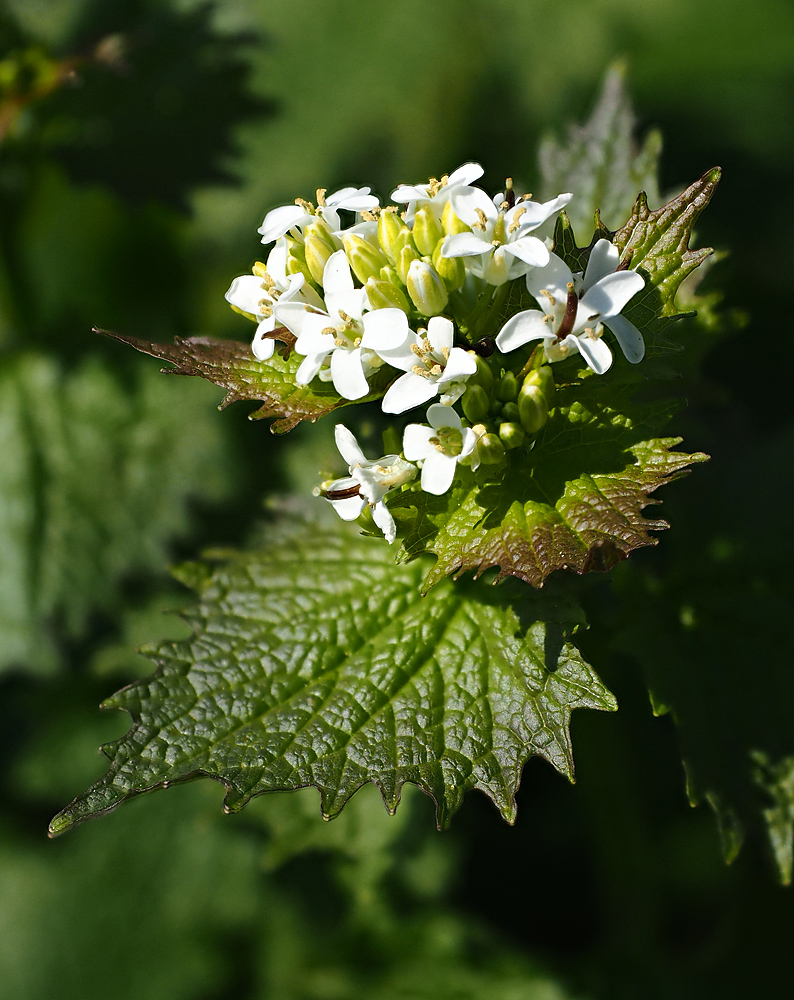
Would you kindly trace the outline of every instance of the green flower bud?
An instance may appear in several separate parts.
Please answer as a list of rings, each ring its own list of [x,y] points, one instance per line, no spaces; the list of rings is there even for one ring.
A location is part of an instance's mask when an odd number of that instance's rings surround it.
[[[465,266],[462,258],[447,258],[442,256],[440,252],[443,241],[439,241],[432,255],[432,262],[445,284],[449,292],[455,291],[463,285],[465,278]]]
[[[452,207],[451,200],[447,200],[442,215],[442,227],[445,234],[450,235],[470,231],[470,227],[465,224],[454,212]]]
[[[485,419],[488,414],[490,401],[488,396],[484,389],[478,384],[469,382],[462,398],[462,406],[464,414],[469,421],[474,424]]]
[[[502,422],[499,428],[499,437],[507,450],[518,448],[524,444],[526,437],[525,431],[518,423],[512,422]]]
[[[407,313],[411,308],[407,298],[399,287],[387,280],[370,277],[365,284],[367,298],[373,310],[384,308],[398,308]]]
[[[556,388],[552,371],[550,365],[544,365],[539,368],[534,370],[529,373],[524,381],[524,386],[531,385],[537,385],[543,393],[549,406],[552,406],[555,390]]]
[[[413,246],[404,246],[399,252],[395,264],[396,271],[402,283],[406,286],[409,267],[414,261],[419,260],[419,255]]]
[[[487,361],[478,355],[476,357],[477,370],[469,380],[469,384],[475,383],[481,385],[487,394],[490,394],[494,381],[493,371]]]
[[[511,372],[507,372],[502,378],[497,381],[494,392],[497,399],[503,402],[508,402],[515,401],[518,394],[519,386],[515,375]]]
[[[548,419],[548,405],[546,397],[539,385],[525,382],[518,397],[518,406],[521,426],[530,434],[535,434],[544,426]]]
[[[477,444],[477,454],[482,464],[497,465],[504,459],[505,453],[505,449],[500,437],[493,433],[486,433],[479,438]]]
[[[399,276],[394,268],[388,265],[381,268],[380,275],[380,279],[384,280],[389,282],[402,291],[405,287]]]
[[[356,234],[346,235],[343,239],[344,250],[354,274],[364,284],[371,277],[378,277],[382,267],[388,263],[384,255],[369,242]]]
[[[322,238],[315,234],[307,234],[304,246],[305,262],[312,277],[318,285],[322,285],[325,265],[328,259],[334,251]]]
[[[428,204],[423,204],[416,210],[412,234],[415,245],[422,255],[432,255],[438,243],[442,239],[443,233],[441,226]]]
[[[325,243],[332,252],[338,249],[338,241],[336,241],[329,227],[324,220],[318,218],[306,226],[303,231],[304,235],[304,239],[311,237],[318,239]]]
[[[427,316],[433,316],[443,312],[448,303],[448,295],[444,283],[431,264],[423,260],[414,260],[410,265],[407,275],[406,286],[409,295],[418,311]]]
[[[509,422],[518,422],[520,418],[518,405],[514,402],[509,402],[502,405],[501,416],[501,420]]]
[[[296,241],[292,241],[291,245],[288,244],[289,250],[285,269],[288,274],[293,274],[302,273],[309,283],[313,280],[312,275],[307,265],[304,248],[302,244]]]
[[[378,243],[390,262],[396,262],[402,247],[406,245],[405,233],[410,240],[410,230],[396,212],[384,210],[380,213],[378,220],[377,235]]]

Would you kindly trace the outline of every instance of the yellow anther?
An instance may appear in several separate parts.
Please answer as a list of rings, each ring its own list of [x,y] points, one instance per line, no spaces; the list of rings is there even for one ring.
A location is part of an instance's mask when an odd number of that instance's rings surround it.
[[[428,353],[432,351],[432,347],[431,343],[426,335],[423,335],[421,339],[422,339],[422,343],[424,351],[424,353]]]
[[[478,219],[478,222],[473,224],[472,229],[478,229],[485,230],[487,226],[487,218],[484,212],[481,208],[478,207],[474,209]]]
[[[428,194],[430,198],[434,197],[443,185],[438,179],[430,177],[428,184]]]
[[[531,200],[533,196],[532,195],[531,193],[528,193],[523,195],[517,200],[520,202],[527,201]]]
[[[261,300],[259,304],[259,314],[264,318],[269,318],[273,315],[273,311],[269,304],[266,304],[265,300]]]
[[[329,326],[322,329],[321,332],[322,335],[331,335],[336,337],[338,332],[336,328],[332,326]]]
[[[411,344],[411,350],[419,359],[423,358],[425,352],[416,344]]]
[[[316,199],[318,206],[322,207],[326,207],[325,194],[327,189],[323,188],[318,188],[316,191]]]
[[[311,214],[315,214],[315,208],[313,204],[308,201],[304,199],[300,198],[295,198],[295,204],[303,208],[307,213]]]
[[[335,336],[334,341],[335,346],[341,348],[345,347],[349,347],[349,343],[345,337],[339,336]]]
[[[450,348],[446,347],[443,347],[441,352],[443,357],[445,361],[448,361],[450,354]]]
[[[436,450],[442,453],[446,453],[446,450],[443,444],[437,442],[434,446]]]
[[[432,437],[428,439],[428,443],[435,445],[441,444],[439,438],[435,436],[430,436]]]
[[[420,376],[427,378],[431,377],[430,373],[427,369],[417,365],[412,367],[412,372]]]
[[[442,375],[444,370],[441,365],[436,363],[432,365],[430,369],[430,373],[435,376],[439,376]]]
[[[551,294],[549,290],[545,289],[540,289],[539,294],[547,298],[549,302],[552,307],[556,305],[556,301],[555,297]]]
[[[520,228],[520,219],[522,215],[526,213],[526,208],[523,206],[517,208],[514,214],[513,219],[507,232],[511,234]]]

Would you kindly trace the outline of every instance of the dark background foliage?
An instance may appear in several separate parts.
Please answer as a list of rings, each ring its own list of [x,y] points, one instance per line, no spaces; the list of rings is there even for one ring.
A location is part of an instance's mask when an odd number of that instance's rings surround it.
[[[223,3],[0,0],[0,784],[0,967],[9,997],[221,998],[482,997],[724,998],[786,994],[794,902],[777,882],[763,811],[773,805],[771,768],[793,756],[789,502],[794,436],[789,387],[794,351],[788,328],[794,153],[794,11],[782,0],[634,4],[626,0],[439,2],[400,0],[382,9],[360,2],[233,0]],[[237,406],[218,415],[214,388],[157,374],[157,364],[89,333],[94,324],[153,340],[198,333],[246,339],[251,329],[222,299],[229,281],[262,253],[255,230],[268,207],[348,183],[370,183],[379,193],[479,158],[494,186],[506,173],[534,191],[540,138],[588,116],[606,68],[624,58],[642,135],[651,126],[664,133],[660,189],[673,193],[718,162],[725,178],[698,226],[696,242],[728,251],[703,281],[702,291],[722,290],[720,334],[698,327],[713,345],[672,429],[713,460],[664,492],[664,514],[673,526],[656,549],[635,554],[606,578],[577,582],[591,625],[581,649],[619,699],[618,714],[578,713],[572,721],[578,780],[572,787],[537,760],[526,767],[515,828],[506,827],[486,800],[473,795],[445,835],[434,832],[430,801],[409,794],[392,820],[368,788],[330,825],[320,823],[315,792],[263,797],[237,817],[220,816],[220,788],[188,785],[143,799],[52,844],[44,839],[48,818],[104,769],[94,747],[125,732],[126,716],[95,711],[98,700],[149,670],[135,647],[180,632],[180,622],[160,615],[188,599],[166,576],[166,565],[210,545],[242,544],[274,495],[307,492],[331,459],[327,427],[301,428],[278,440]]]

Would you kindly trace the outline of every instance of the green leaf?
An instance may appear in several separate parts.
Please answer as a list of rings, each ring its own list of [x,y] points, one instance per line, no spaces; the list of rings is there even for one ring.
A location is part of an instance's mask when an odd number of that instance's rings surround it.
[[[277,351],[269,361],[259,361],[253,356],[249,345],[240,342],[204,337],[176,338],[174,345],[160,344],[96,328],[96,332],[120,341],[145,354],[171,362],[176,367],[163,369],[165,373],[201,377],[228,391],[219,408],[224,408],[234,402],[246,400],[260,400],[263,406],[249,415],[252,419],[277,418],[270,429],[275,433],[285,433],[304,420],[312,421],[352,402],[338,395],[331,384],[316,379],[309,385],[296,385],[295,376],[301,358],[286,350],[287,358]],[[382,397],[384,388],[376,377],[372,382],[376,387],[370,395],[354,402],[362,402]]]
[[[187,384],[177,392],[154,373],[142,372],[132,392],[98,362],[89,362],[68,373],[56,363],[34,354],[0,361],[0,552],[0,667],[26,665],[41,672],[55,666],[54,637],[61,630],[73,639],[83,633],[91,610],[115,610],[119,600],[118,582],[123,574],[162,566],[168,541],[189,528],[188,499],[219,500],[229,488],[223,435],[204,390]]]
[[[770,842],[781,882],[785,885],[791,885],[794,862],[794,757],[786,757],[773,765],[764,752],[756,752],[753,756],[757,766],[755,774],[756,783],[773,799],[773,805],[763,810],[763,815],[766,820]]]
[[[671,438],[641,442],[629,449],[618,470],[583,474],[556,484],[550,476],[545,480],[530,467],[516,472],[501,486],[479,484],[475,473],[460,478],[450,493],[440,498],[423,493],[403,493],[389,504],[393,512],[409,507],[417,510],[402,551],[408,559],[424,551],[437,555],[437,561],[424,583],[425,591],[448,575],[474,569],[478,575],[496,565],[500,578],[509,574],[540,588],[551,572],[564,568],[580,573],[608,569],[638,547],[657,544],[649,532],[669,527],[664,520],[643,518],[641,513],[655,489],[678,478],[689,464],[707,459],[703,454],[688,455],[668,450],[681,439]]]
[[[129,711],[135,723],[125,738],[103,748],[112,762],[108,774],[53,819],[51,834],[110,810],[140,792],[202,775],[226,785],[225,809],[236,812],[258,793],[314,785],[320,790],[323,815],[332,818],[359,787],[373,780],[393,813],[405,781],[415,783],[435,800],[438,825],[446,825],[468,789],[485,791],[508,821],[515,819],[515,795],[525,760],[538,754],[571,779],[573,764],[568,725],[573,708],[615,709],[615,701],[567,637],[582,620],[575,609],[547,595],[530,594],[514,583],[495,589],[482,584],[445,582],[423,599],[418,590],[425,567],[419,562],[395,568],[387,546],[338,529],[331,534],[310,526],[264,551],[234,556],[201,583],[199,605],[187,616],[194,628],[192,639],[147,650],[160,668],[155,675],[122,690],[104,705]]]
[[[610,225],[617,225],[630,213],[638,190],[646,190],[652,202],[658,200],[658,161],[661,150],[661,134],[652,130],[638,150],[633,138],[635,120],[625,83],[625,68],[616,64],[606,75],[601,93],[587,125],[570,127],[567,144],[548,136],[540,145],[539,160],[542,199],[551,199],[561,192],[573,191],[575,195],[567,211],[575,231],[586,234],[591,231],[596,211]]]

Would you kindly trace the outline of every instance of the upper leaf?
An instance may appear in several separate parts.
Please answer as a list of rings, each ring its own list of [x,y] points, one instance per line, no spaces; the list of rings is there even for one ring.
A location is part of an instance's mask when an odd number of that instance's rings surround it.
[[[140,792],[203,774],[226,785],[226,810],[238,810],[257,793],[315,785],[321,792],[323,814],[331,818],[361,785],[373,780],[393,812],[405,781],[415,783],[435,799],[439,825],[447,823],[469,788],[484,790],[509,822],[515,818],[515,795],[526,758],[537,753],[570,778],[574,770],[567,722],[574,707],[615,709],[614,699],[566,636],[581,620],[577,611],[546,595],[529,594],[510,585],[501,587],[445,582],[424,599],[418,591],[424,568],[419,562],[395,568],[388,548],[340,530],[331,534],[310,528],[265,551],[236,555],[214,572],[189,567],[183,577],[200,591],[200,604],[187,616],[195,629],[191,639],[151,650],[159,672],[122,690],[105,705],[129,710],[135,723],[125,738],[103,749],[112,762],[108,774],[52,820],[52,834],[111,809]]]
[[[207,337],[175,338],[174,345],[160,344],[96,328],[95,332],[117,339],[143,353],[172,362],[176,367],[162,370],[167,373],[202,377],[227,390],[220,409],[234,402],[245,400],[260,400],[263,406],[249,415],[253,419],[276,417],[271,429],[275,433],[285,433],[304,420],[314,421],[340,407],[351,403],[336,392],[332,384],[315,379],[310,385],[297,385],[294,378],[301,360],[292,352],[286,357],[277,351],[269,361],[259,361],[253,356],[249,344]],[[374,391],[360,402],[380,397],[383,391]]]
[[[542,200],[551,198],[563,191],[576,192],[567,212],[574,227],[579,233],[588,233],[592,228],[594,215],[598,210],[609,225],[618,225],[630,212],[638,190],[645,190],[654,202],[658,200],[657,176],[661,139],[659,131],[651,131],[639,150],[633,138],[635,120],[625,83],[625,72],[621,66],[615,66],[607,73],[601,94],[588,122],[582,126],[571,126],[566,144],[548,136],[541,145],[539,155]]]

